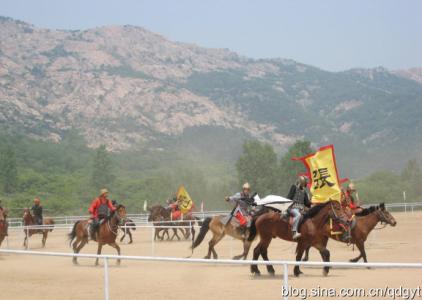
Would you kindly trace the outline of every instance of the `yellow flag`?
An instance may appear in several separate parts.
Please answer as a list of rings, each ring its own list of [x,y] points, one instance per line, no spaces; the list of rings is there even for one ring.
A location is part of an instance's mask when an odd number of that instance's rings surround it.
[[[317,152],[301,158],[297,158],[294,160],[301,160],[305,165],[308,171],[308,176],[311,180],[310,191],[312,195],[312,203],[323,203],[332,200],[340,201],[341,197],[341,188],[337,170],[333,145],[331,145],[320,148]]]
[[[187,213],[188,212],[192,209],[193,203],[193,202],[190,196],[183,185],[181,185],[178,190],[176,197],[177,197],[177,201],[179,208],[183,214]]]

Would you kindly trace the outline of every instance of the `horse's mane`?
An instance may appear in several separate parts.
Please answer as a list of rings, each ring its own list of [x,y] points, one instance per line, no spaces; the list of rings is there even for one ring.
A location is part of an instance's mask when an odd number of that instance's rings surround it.
[[[377,207],[379,206],[371,206],[367,208],[364,208],[361,212],[354,214],[359,217],[366,216],[372,213],[379,208]]]
[[[305,213],[303,217],[303,221],[305,221],[307,219],[315,217],[320,211],[322,209],[331,202],[329,200],[328,202],[321,204],[316,205],[312,207]]]

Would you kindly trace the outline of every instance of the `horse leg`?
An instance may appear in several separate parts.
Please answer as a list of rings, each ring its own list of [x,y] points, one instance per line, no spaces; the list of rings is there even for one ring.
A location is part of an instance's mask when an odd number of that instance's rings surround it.
[[[128,234],[130,239],[129,244],[132,244],[133,243],[132,234],[129,228],[128,230]]]
[[[121,252],[120,253],[120,248],[118,244],[114,242],[115,243],[110,243],[109,245],[117,250],[118,255],[120,256]],[[117,259],[117,265],[120,265],[121,263],[121,259],[119,259],[121,258]]]
[[[98,242],[98,244],[97,255],[100,255],[101,254],[102,246],[101,242]],[[96,260],[95,265],[98,266],[99,264],[99,259],[97,256]]]
[[[258,260],[260,255],[261,255],[261,247],[262,243],[261,240],[255,248],[254,247],[253,256],[253,260]],[[258,265],[254,264],[253,263],[250,267],[250,269],[251,273],[255,275],[259,275],[261,274],[259,270]]]
[[[357,243],[356,241],[356,246],[357,246],[360,252],[360,255],[363,259],[365,263],[369,262],[367,260],[366,253],[364,245],[364,242],[362,241],[358,241]]]
[[[42,243],[42,247],[45,248],[47,238],[48,234],[48,232],[46,229],[43,233]]]
[[[29,235],[25,234],[24,243],[23,241],[23,246],[25,249],[26,251],[28,249],[27,242],[28,236]]]
[[[303,245],[303,243],[299,241],[296,248],[296,261],[300,261],[302,258],[304,252],[307,247],[308,249],[308,246]],[[294,268],[294,275],[295,277],[299,277],[300,274],[304,274],[303,273],[300,269],[299,265],[296,265]]]
[[[73,246],[74,253],[79,253],[82,248],[86,245],[87,241],[87,239],[83,238],[77,238],[75,242],[74,242],[72,246]],[[74,264],[78,264],[77,262],[77,258],[75,255],[73,258],[73,262]],[[79,242],[79,247],[78,245]]]
[[[251,246],[251,242],[250,242],[246,239],[244,239],[243,242],[243,253],[239,255],[234,256],[233,258],[234,260],[238,260],[242,258],[245,259],[246,259],[249,252],[250,246]]]
[[[179,242],[180,241],[180,237],[177,232],[177,228],[173,228],[172,231],[173,229],[173,234],[170,240],[172,241],[176,235],[177,238]]]
[[[362,258],[362,252],[360,248],[358,247],[360,246],[357,246],[359,250],[359,252],[360,252],[358,256],[352,259],[350,259],[350,262],[357,262],[361,259],[359,258]],[[356,245],[360,244],[360,242],[356,241]]]
[[[126,235],[126,231],[127,230],[123,229],[123,236],[121,237],[120,242],[122,242]]]
[[[308,261],[309,259],[309,255],[310,247],[308,247],[305,251],[305,255],[303,259],[301,260],[304,261]]]
[[[323,261],[325,262],[329,262],[330,260],[330,251],[327,249],[328,237],[324,237],[323,239],[315,244],[314,247],[318,249],[322,258]],[[326,276],[328,275],[330,267],[326,266],[324,266],[323,269],[323,275]]]
[[[261,255],[262,257],[265,261],[269,261],[268,254],[268,246],[270,245],[263,245],[263,247],[261,247]],[[268,273],[272,276],[274,276],[275,272],[275,271],[272,265],[266,265]]]
[[[224,232],[220,234],[221,235],[216,237],[216,239],[214,235],[213,239],[210,242],[211,250],[213,254],[213,258],[216,259],[218,259],[218,256],[216,251],[214,247],[219,243],[224,236],[225,235]]]

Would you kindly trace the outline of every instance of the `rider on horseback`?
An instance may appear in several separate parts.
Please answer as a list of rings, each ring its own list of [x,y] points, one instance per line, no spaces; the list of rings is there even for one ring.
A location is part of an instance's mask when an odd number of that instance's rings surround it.
[[[346,214],[351,217],[351,214],[356,214],[362,212],[362,208],[359,205],[352,194],[356,192],[356,189],[353,183],[350,183],[346,189],[342,189],[342,195],[341,202],[342,206],[345,210]]]
[[[99,197],[93,200],[92,204],[88,210],[91,215],[91,219],[92,221],[90,227],[90,233],[91,239],[95,239],[97,231],[102,222],[102,220],[108,216],[110,212],[116,211],[112,203],[107,197],[109,192],[105,189],[101,189]]]
[[[225,200],[231,203],[236,205],[230,217],[234,216],[238,221],[240,225],[245,231],[250,228],[252,219],[250,215],[251,215],[251,211],[250,207],[251,207],[254,201],[253,201],[251,193],[251,189],[249,183],[245,183],[242,188],[242,192],[237,193],[230,197],[226,197]]]
[[[311,205],[306,188],[307,182],[306,177],[300,175],[296,183],[297,184],[292,185],[290,189],[289,194],[285,197],[293,201],[293,202],[287,211],[288,215],[292,216],[293,220],[292,231],[293,239],[298,239],[302,235],[298,231],[298,227],[302,212],[304,211],[305,207],[310,207]]]
[[[171,219],[174,220],[179,220],[181,217],[182,212],[180,210],[176,195],[173,196],[173,197],[167,200],[168,208],[171,212]]]
[[[43,208],[41,205],[40,199],[37,196],[34,200],[34,204],[31,209],[34,219],[34,223],[37,225],[43,225],[43,217],[42,212],[43,214]]]

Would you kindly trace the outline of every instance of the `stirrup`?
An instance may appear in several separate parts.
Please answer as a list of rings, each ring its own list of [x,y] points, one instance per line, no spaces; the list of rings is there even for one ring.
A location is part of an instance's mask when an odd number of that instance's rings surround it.
[[[301,237],[301,233],[297,232],[294,232],[293,236],[291,237],[295,240],[296,240],[300,238]]]

